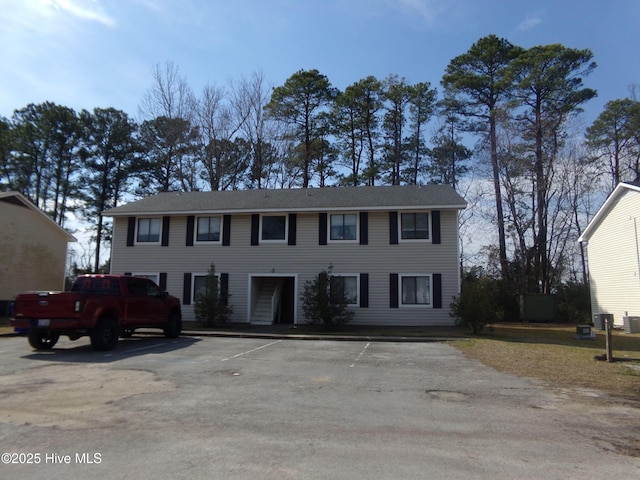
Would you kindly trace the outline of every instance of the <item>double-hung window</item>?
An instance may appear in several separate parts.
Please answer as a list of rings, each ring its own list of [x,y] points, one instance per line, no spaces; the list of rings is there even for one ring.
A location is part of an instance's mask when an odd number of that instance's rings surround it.
[[[334,241],[347,240],[357,240],[357,214],[330,214],[330,240]]]
[[[197,217],[197,225],[196,242],[219,242],[221,237],[221,226],[222,224],[220,216],[215,216],[211,217]]]
[[[402,275],[400,283],[401,293],[401,299],[402,305],[407,306],[415,305],[422,306],[429,306],[432,304],[431,281],[431,275]]]
[[[192,297],[191,301],[194,305],[197,301],[199,296],[206,294],[206,287],[207,281],[209,274],[203,274],[193,274],[192,279]],[[220,279],[219,274],[215,274],[217,288],[219,294],[220,288]]]
[[[287,232],[287,215],[263,215],[261,225],[261,241],[285,241]]]
[[[407,213],[401,213],[400,217],[401,225],[401,240],[429,240],[429,216],[428,212],[409,212]]]
[[[332,275],[330,281],[330,299],[331,303],[336,304],[358,305],[358,275]]]
[[[139,243],[160,243],[161,225],[161,218],[138,218],[136,241]]]

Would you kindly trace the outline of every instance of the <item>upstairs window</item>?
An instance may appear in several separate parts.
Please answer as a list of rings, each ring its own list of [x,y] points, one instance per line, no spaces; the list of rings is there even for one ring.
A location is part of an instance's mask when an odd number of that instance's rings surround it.
[[[330,217],[330,240],[334,241],[347,240],[357,240],[357,214],[332,214]]]
[[[410,213],[401,213],[400,219],[401,221],[401,236],[402,240],[429,240],[429,214],[426,212],[412,212]]]
[[[287,223],[287,215],[262,215],[261,230],[261,241],[286,241]]]
[[[139,243],[160,243],[161,223],[161,218],[139,218],[138,220],[136,240]]]
[[[221,237],[221,217],[216,216],[214,217],[198,217],[197,222],[197,227],[196,242],[219,242]]]

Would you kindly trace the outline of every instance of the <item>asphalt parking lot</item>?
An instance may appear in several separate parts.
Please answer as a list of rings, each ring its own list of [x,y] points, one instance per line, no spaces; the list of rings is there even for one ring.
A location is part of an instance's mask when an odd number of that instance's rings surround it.
[[[0,338],[0,478],[15,479],[390,479],[588,479],[640,477],[640,459],[619,451],[620,439],[610,427],[614,416],[638,420],[638,412],[623,406],[602,412],[590,410],[566,392],[553,392],[530,380],[501,374],[461,355],[455,348],[444,343],[431,343],[188,337],[170,340],[157,336],[138,336],[122,341],[113,352],[94,352],[85,338],[72,343],[64,337],[50,353],[32,353],[24,337]]]

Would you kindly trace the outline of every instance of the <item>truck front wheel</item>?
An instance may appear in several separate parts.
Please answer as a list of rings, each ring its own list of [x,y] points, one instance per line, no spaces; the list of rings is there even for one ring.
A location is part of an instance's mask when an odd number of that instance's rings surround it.
[[[117,345],[119,334],[119,329],[117,321],[111,318],[102,318],[97,323],[96,327],[91,331],[90,336],[91,344],[94,349],[100,351],[105,351],[112,350]]]
[[[167,323],[164,328],[164,334],[166,338],[176,338],[180,336],[182,328],[182,324],[180,315],[174,312],[170,314],[170,315]]]
[[[39,330],[31,329],[28,333],[28,340],[31,347],[36,350],[48,350],[53,348],[57,342],[60,334],[44,330]]]

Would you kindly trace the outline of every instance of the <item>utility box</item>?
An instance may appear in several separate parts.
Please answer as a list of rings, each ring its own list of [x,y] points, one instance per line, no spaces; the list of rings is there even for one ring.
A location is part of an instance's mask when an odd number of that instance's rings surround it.
[[[591,340],[595,338],[595,331],[592,331],[591,325],[576,325],[576,334],[575,338],[581,340]]]
[[[636,316],[623,316],[624,329],[625,333],[640,333],[640,317]]]
[[[607,320],[609,323],[610,327],[613,327],[613,314],[603,313],[598,313],[600,314],[595,314],[593,319],[594,329],[604,331]]]
[[[554,322],[556,315],[556,304],[554,295],[540,294],[523,294],[519,296],[520,320],[526,322]]]

